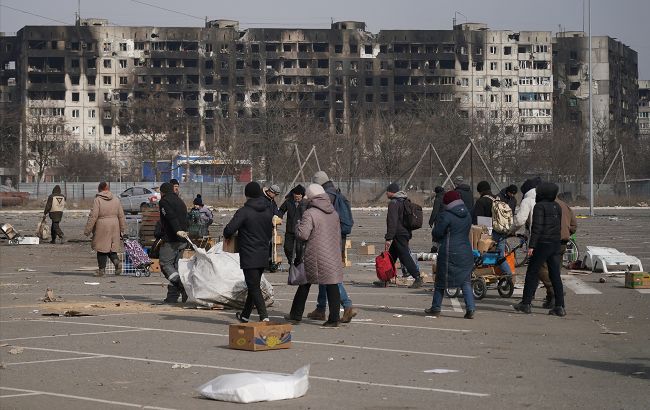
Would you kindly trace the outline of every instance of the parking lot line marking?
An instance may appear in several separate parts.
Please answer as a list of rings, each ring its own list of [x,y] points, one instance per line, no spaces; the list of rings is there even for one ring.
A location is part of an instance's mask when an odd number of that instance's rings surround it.
[[[362,346],[320,342],[300,341],[293,340],[292,343],[299,344],[316,345],[320,345],[341,348],[357,349],[361,350],[378,351],[400,353],[406,353],[433,356],[438,356],[447,357],[472,359],[477,358],[477,356],[473,356],[417,351],[409,351],[398,349],[392,349]],[[229,335],[225,334],[176,330],[170,329],[150,328],[121,325],[99,324],[89,322],[78,322],[56,321],[32,320],[38,322],[69,324],[85,325],[105,327],[113,327],[140,330],[141,331],[154,331],[172,333],[224,337],[229,337]]]
[[[27,340],[49,338],[63,337],[74,336],[99,335],[116,333],[135,332],[140,332],[143,330],[135,329],[129,329],[127,330],[120,330],[99,332],[77,333],[73,333],[53,335],[38,336],[26,337],[14,338],[0,339],[0,342],[16,341],[21,340]]]
[[[625,278],[623,277],[612,277],[613,280],[621,284],[624,284],[625,282]],[[645,294],[650,294],[650,289],[633,289],[640,293]]]
[[[371,307],[376,308],[395,309],[413,311],[418,312],[422,312],[425,308],[419,308],[399,306],[378,305],[370,304],[362,304],[354,303],[353,306],[356,307]],[[280,301],[287,301],[291,302],[293,299],[282,299],[276,298],[273,300]],[[315,299],[314,301],[308,301],[308,302],[316,303]],[[455,309],[450,310],[451,311],[460,311]]]
[[[459,298],[450,298],[451,303],[453,307],[453,311],[456,312],[463,312],[460,302],[458,299]]]
[[[69,350],[42,348],[37,348],[21,346],[25,349],[29,350],[50,351],[54,352],[103,356],[105,358],[110,358],[164,364],[187,364],[193,367],[242,372],[263,373],[267,371],[260,370],[237,368],[211,365],[187,363],[180,363],[176,361],[170,361],[147,358],[136,357],[94,353]],[[424,387],[401,385],[379,383],[348,379],[340,379],[321,376],[315,376],[310,373],[309,378],[319,380],[370,386],[402,389],[446,393],[478,397],[486,397],[490,394],[465,391],[461,391]],[[35,392],[37,391],[25,390],[27,392]],[[148,409],[153,407],[144,407]]]
[[[573,276],[567,275],[562,275],[561,278],[564,284],[575,293],[579,295],[584,294],[590,295],[598,294],[602,294],[602,292],[590,286],[583,281]]]
[[[72,395],[52,392],[35,390],[14,388],[2,386],[0,386],[0,389],[14,391],[36,394],[46,395],[65,398],[75,399],[107,404],[123,406],[128,407],[134,407],[143,409],[158,410],[175,410],[175,409],[152,406],[148,406],[134,403],[122,402],[100,399],[84,396]]]
[[[91,359],[95,359],[105,357],[103,356],[86,356],[84,357],[63,358],[57,359],[47,359],[35,361],[16,362],[12,363],[3,363],[7,366],[12,366],[30,364],[35,364],[55,362],[69,361],[80,360]]]
[[[16,394],[4,395],[0,395],[0,399],[11,398],[21,397],[37,395],[41,395],[41,393],[37,393],[36,392],[32,393],[24,393]]]

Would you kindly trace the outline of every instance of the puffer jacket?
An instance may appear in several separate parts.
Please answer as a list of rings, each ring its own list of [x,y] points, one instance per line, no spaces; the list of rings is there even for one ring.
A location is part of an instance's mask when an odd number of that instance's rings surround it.
[[[343,281],[343,268],[341,256],[341,238],[339,218],[327,194],[323,193],[309,199],[308,207],[305,211],[296,230],[296,235],[300,240],[307,241],[304,253],[304,265],[308,282],[314,284],[336,284]]]
[[[270,246],[273,229],[272,220],[274,215],[268,199],[264,197],[249,198],[242,208],[238,209],[231,220],[224,229],[223,234],[226,239],[230,239],[238,231],[238,240],[240,259],[240,267],[243,269],[252,269],[265,267],[269,264]]]
[[[536,203],[536,190],[537,189],[533,188],[526,192],[514,217],[513,225],[513,229],[516,230],[528,224],[529,227],[532,221],[535,203]]]
[[[469,211],[462,200],[455,200],[446,206],[446,210],[440,214],[432,232],[432,239],[439,243],[435,283],[436,287],[460,287],[472,272],[474,263],[471,244],[469,238],[469,233],[472,223]]]
[[[534,208],[529,247],[534,249],[541,244],[555,244],[559,245],[561,238],[562,208],[555,200],[558,192],[558,186],[552,183],[544,182],[537,187],[536,203]]]
[[[387,232],[385,236],[385,240],[389,241],[394,239],[396,236],[411,237],[411,233],[404,225],[403,219],[404,213],[404,202],[408,195],[402,191],[396,192],[389,202],[386,220],[387,228]]]
[[[83,233],[87,236],[93,234],[91,246],[94,251],[103,253],[114,252],[120,252],[122,247],[121,236],[126,230],[126,222],[124,212],[121,204],[118,198],[113,195],[110,191],[101,191],[96,196]]]

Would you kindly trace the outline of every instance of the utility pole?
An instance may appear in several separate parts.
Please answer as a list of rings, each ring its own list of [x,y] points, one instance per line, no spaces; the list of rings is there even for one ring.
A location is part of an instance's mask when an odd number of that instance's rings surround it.
[[[593,110],[592,99],[593,81],[592,58],[592,44],[591,21],[591,0],[588,0],[588,10],[589,50],[589,128],[589,183],[590,197],[589,215],[594,217],[594,189],[593,184],[594,180],[593,148]]]
[[[189,182],[190,180],[190,162],[189,137],[189,124],[186,118],[186,131],[185,129],[186,143],[186,175],[185,182]]]

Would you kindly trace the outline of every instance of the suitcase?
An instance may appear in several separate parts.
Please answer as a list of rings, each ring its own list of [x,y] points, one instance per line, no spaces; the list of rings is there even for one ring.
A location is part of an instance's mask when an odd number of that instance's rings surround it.
[[[137,240],[125,239],[124,244],[125,252],[128,258],[131,262],[134,268],[141,270],[147,270],[152,263],[151,259],[149,257],[143,248]]]

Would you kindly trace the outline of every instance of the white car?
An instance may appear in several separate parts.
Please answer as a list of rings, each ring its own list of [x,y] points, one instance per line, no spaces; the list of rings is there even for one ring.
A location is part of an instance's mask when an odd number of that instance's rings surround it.
[[[158,201],[161,199],[161,195],[158,190],[158,187],[146,187],[136,186],[127,189],[119,195],[121,203],[125,213],[132,213],[136,214],[145,208],[157,205]]]

